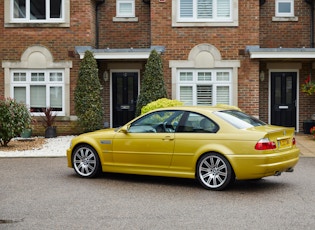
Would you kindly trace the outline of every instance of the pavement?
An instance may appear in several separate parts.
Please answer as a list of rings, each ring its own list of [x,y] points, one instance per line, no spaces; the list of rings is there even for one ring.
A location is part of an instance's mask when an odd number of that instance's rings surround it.
[[[301,157],[315,157],[315,137],[309,134],[297,133],[296,136],[297,147],[299,148],[301,153]]]
[[[47,139],[47,143],[40,149],[36,149],[25,151],[9,151],[5,152],[0,150],[0,158],[3,157],[65,157],[67,148],[69,147],[70,141],[74,136],[66,136],[62,137],[52,138]],[[301,153],[301,157],[315,157],[315,137],[309,134],[297,133],[296,136],[297,147],[299,148]]]

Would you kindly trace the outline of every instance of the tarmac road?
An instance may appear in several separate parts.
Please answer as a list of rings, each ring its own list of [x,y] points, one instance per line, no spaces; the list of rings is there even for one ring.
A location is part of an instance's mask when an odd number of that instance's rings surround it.
[[[279,177],[270,177],[257,181],[250,181],[236,182],[229,190],[218,192],[204,190],[195,180],[115,174],[108,174],[96,179],[82,179],[75,175],[73,169],[67,168],[66,158],[0,158],[0,229],[126,229],[217,229],[314,229],[315,223],[315,158],[301,158],[294,173],[286,173]]]

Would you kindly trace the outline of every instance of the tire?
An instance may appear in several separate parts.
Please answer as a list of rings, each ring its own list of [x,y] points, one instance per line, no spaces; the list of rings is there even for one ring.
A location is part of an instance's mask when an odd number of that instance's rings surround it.
[[[73,167],[76,173],[82,177],[91,178],[95,177],[99,175],[101,171],[101,166],[100,162],[99,157],[95,149],[88,145],[79,145],[73,152],[72,157],[72,161]]]
[[[230,164],[226,158],[219,154],[215,153],[205,153],[198,161],[196,171],[196,175],[197,179],[202,186],[207,189],[212,190],[223,190],[231,183],[235,180],[234,172]]]

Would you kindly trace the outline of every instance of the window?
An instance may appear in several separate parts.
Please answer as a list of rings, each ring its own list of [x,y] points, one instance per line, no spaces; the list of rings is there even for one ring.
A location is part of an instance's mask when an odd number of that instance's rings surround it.
[[[32,114],[35,115],[41,113],[44,108],[50,107],[60,115],[64,115],[64,72],[56,70],[27,70],[23,71],[19,70],[13,70],[11,76],[12,94],[11,96],[19,102],[23,102],[29,107]]]
[[[210,21],[232,21],[232,8],[231,6],[232,0],[179,0],[179,16],[178,20],[181,21],[205,21],[203,22]]]
[[[177,132],[192,133],[215,133],[217,132],[219,128],[218,125],[208,118],[202,115],[195,113],[190,112],[187,117],[186,121],[182,122],[181,123],[178,128]]]
[[[227,104],[231,104],[231,90],[232,86],[231,81],[231,70],[207,70],[198,69],[194,70],[178,70],[178,80],[177,99],[181,101],[186,105],[206,105]]]
[[[276,13],[275,11],[276,17],[294,17],[294,0],[276,0],[276,8],[275,6]]]
[[[134,0],[117,0],[116,3],[116,17],[135,17],[135,5]]]
[[[5,26],[9,27],[15,24],[27,23],[28,24],[36,23],[38,26],[38,23],[44,24],[49,23],[57,24],[56,26],[64,27],[69,26],[70,21],[69,17],[70,11],[70,0],[5,0]]]

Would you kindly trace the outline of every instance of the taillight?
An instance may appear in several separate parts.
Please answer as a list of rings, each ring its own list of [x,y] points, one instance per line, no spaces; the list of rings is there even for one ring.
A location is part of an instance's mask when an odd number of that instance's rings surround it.
[[[268,150],[275,149],[276,147],[276,143],[272,141],[271,142],[268,138],[265,138],[261,139],[256,143],[255,148],[257,150]]]
[[[292,145],[296,145],[296,140],[294,136],[292,140]]]

